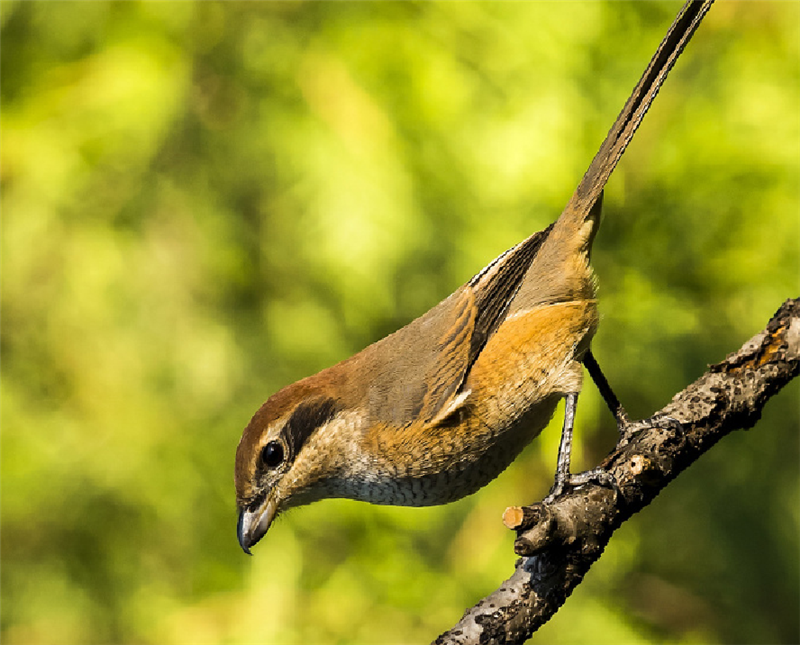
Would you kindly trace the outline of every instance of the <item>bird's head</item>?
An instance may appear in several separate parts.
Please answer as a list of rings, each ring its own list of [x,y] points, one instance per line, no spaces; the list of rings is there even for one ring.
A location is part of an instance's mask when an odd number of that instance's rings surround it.
[[[307,379],[284,388],[268,399],[256,413],[246,428],[237,449],[235,469],[235,486],[239,513],[238,536],[240,544],[246,553],[264,536],[275,518],[281,511],[326,497],[326,485],[337,473],[341,465],[341,456],[334,445],[338,436],[335,420],[341,411],[338,401],[316,385],[312,379]]]

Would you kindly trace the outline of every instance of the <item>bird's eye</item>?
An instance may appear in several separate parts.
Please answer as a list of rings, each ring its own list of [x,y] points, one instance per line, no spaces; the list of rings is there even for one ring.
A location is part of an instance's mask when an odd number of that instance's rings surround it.
[[[274,468],[281,464],[284,458],[284,451],[283,447],[279,441],[271,441],[263,447],[261,454],[261,459],[264,465],[270,468]]]

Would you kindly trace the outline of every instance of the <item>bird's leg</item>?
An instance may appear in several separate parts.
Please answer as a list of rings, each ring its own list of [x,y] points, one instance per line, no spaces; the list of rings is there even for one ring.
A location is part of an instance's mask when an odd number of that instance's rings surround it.
[[[611,388],[590,349],[585,354],[583,358],[583,363],[612,414],[615,418],[621,435],[624,434],[624,428],[630,423],[628,415]]]
[[[591,482],[617,489],[617,484],[612,474],[600,467],[574,475],[570,474],[570,465],[575,413],[578,393],[568,393],[565,398],[565,413],[554,484],[544,502],[549,502],[562,493],[567,486],[572,487]],[[619,401],[602,372],[593,354],[588,350],[583,358],[583,362],[606,403],[616,420],[619,433],[619,445],[624,445],[637,433],[643,430],[655,427],[671,428],[681,431],[682,427],[679,421],[671,417],[662,416],[636,421],[631,421],[626,411]]]
[[[570,463],[575,413],[578,395],[577,393],[568,393],[565,398],[565,408],[564,423],[559,448],[555,480],[548,496],[543,501],[546,505],[562,493],[567,486],[573,487],[590,482],[595,482],[601,485],[609,486],[616,489],[616,482],[611,474],[602,468],[598,468],[575,475],[570,475]]]
[[[637,433],[645,429],[660,427],[682,430],[682,426],[678,420],[672,417],[662,416],[636,421],[631,421],[626,411],[615,395],[591,351],[587,349],[583,362],[609,409],[615,418],[620,436],[620,444],[624,445]]]

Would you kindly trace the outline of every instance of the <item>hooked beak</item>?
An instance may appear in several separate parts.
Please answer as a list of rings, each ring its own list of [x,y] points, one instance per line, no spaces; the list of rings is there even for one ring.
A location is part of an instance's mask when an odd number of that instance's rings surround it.
[[[240,509],[237,531],[239,542],[244,552],[251,556],[250,547],[254,546],[267,532],[276,514],[276,502],[269,496],[259,507],[252,511],[246,508]]]

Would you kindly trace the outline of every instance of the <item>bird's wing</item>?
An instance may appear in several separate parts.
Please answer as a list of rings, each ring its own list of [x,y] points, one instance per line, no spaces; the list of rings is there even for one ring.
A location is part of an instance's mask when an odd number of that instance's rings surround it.
[[[416,420],[431,423],[444,419],[458,408],[460,390],[472,366],[488,340],[502,322],[527,270],[550,229],[550,227],[533,235],[501,255],[457,291],[428,312],[405,327],[365,350],[363,368],[369,371],[368,406],[372,422],[383,421],[400,428]]]
[[[474,292],[477,312],[474,331],[472,336],[469,366],[473,364],[486,342],[504,319],[510,304],[519,289],[524,277],[539,249],[552,229],[553,224],[545,229],[534,234],[502,254],[469,281],[468,285]]]

